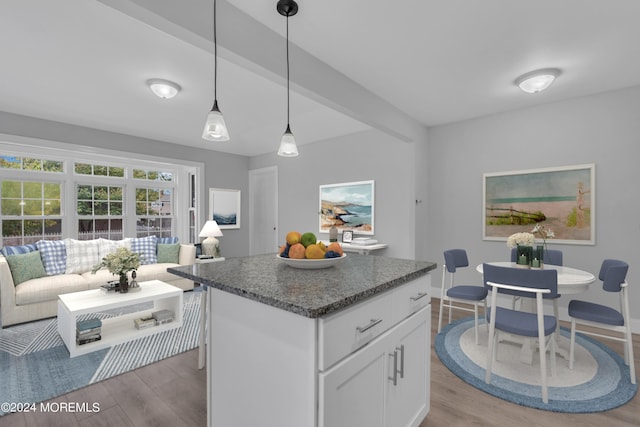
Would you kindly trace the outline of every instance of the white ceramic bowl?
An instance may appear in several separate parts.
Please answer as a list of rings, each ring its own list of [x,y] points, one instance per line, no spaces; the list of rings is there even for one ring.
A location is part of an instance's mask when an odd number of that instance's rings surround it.
[[[282,258],[279,254],[275,256],[281,261],[290,266],[294,268],[303,269],[322,269],[331,267],[341,262],[346,258],[346,254],[344,254],[338,258],[309,259],[300,259]]]

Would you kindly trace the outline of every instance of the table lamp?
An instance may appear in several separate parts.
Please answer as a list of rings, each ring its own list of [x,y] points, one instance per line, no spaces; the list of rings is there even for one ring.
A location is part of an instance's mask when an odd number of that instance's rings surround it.
[[[201,246],[203,254],[208,256],[217,257],[220,255],[219,242],[217,237],[224,236],[215,220],[208,220],[203,227],[199,234],[199,237],[206,237],[206,239],[202,242]]]

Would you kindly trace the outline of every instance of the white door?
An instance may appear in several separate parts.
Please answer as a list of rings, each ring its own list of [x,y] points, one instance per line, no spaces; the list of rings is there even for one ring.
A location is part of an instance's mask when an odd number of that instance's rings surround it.
[[[278,246],[277,232],[278,216],[278,203],[277,190],[278,186],[277,177],[277,167],[272,167],[264,168],[249,171],[250,220],[250,255],[254,255],[277,252]]]

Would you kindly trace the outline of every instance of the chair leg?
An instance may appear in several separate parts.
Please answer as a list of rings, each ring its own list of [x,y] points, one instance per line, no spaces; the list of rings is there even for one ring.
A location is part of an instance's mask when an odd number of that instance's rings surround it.
[[[632,335],[630,326],[627,321],[626,332],[626,340],[627,340],[625,348],[626,350],[625,352],[628,356],[629,363],[628,363],[630,371],[630,379],[632,384],[636,384],[635,363],[633,350]]]
[[[552,377],[556,377],[557,375],[557,359],[556,361],[557,344],[555,334],[551,334],[550,337],[550,355],[551,373]]]
[[[572,370],[574,365],[575,347],[576,324],[575,318],[572,318],[571,323],[570,345],[569,364],[569,369]]]
[[[478,333],[479,324],[478,319],[478,306],[477,302],[475,303],[474,304],[474,310],[475,330],[475,343],[477,346],[479,342]]]
[[[490,331],[489,335],[489,339],[487,351],[487,357],[485,379],[485,383],[490,384],[491,380],[492,366],[495,355],[496,345],[495,346],[496,337],[495,329],[494,331]]]
[[[546,368],[546,350],[544,345],[545,341],[544,331],[539,329],[539,349],[540,359],[541,379],[542,397],[543,403],[548,403],[547,375]]]
[[[439,315],[438,326],[438,333],[442,332],[441,331],[442,321],[443,308],[444,304],[444,299],[441,298],[440,303]]]

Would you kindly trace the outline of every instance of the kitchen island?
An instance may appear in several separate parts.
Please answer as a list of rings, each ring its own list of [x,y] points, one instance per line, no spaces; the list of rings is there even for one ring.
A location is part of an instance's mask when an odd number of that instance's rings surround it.
[[[208,287],[208,320],[207,375],[208,425],[214,427],[229,426],[240,427],[261,425],[282,427],[389,426],[397,427],[418,426],[429,410],[430,331],[430,271],[436,267],[436,263],[351,254],[337,266],[318,270],[300,270],[283,264],[274,254],[228,259],[220,263],[198,264],[167,269],[171,273],[188,278]]]

